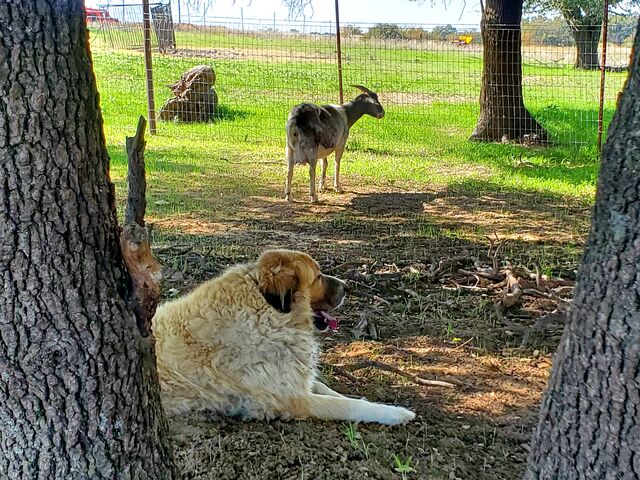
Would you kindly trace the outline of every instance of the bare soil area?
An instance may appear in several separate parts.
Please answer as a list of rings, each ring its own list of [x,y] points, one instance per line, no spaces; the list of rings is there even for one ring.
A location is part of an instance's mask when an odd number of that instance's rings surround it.
[[[390,427],[309,421],[247,422],[200,413],[170,420],[179,463],[188,479],[437,479],[512,480],[521,477],[526,459],[528,442],[562,327],[562,319],[551,316],[548,322],[537,322],[570,301],[573,279],[588,225],[589,210],[547,198],[456,191],[406,192],[361,189],[344,195],[323,194],[324,203],[314,206],[301,201],[290,205],[265,197],[247,197],[217,212],[216,222],[197,217],[174,226],[160,220],[157,226],[181,230],[159,237],[154,246],[166,270],[165,296],[175,296],[238,262],[253,260],[264,248],[283,247],[305,250],[316,258],[324,269],[350,282],[350,297],[339,313],[341,325],[337,333],[323,336],[322,373],[326,382],[340,393],[409,407],[418,413],[417,420],[406,426]],[[513,271],[526,293],[511,303],[512,285],[499,282]],[[446,381],[450,386],[429,385],[433,381]]]

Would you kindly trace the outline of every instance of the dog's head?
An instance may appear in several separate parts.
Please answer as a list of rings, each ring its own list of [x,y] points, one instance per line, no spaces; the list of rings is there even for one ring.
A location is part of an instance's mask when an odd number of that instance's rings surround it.
[[[329,315],[331,311],[337,308],[343,303],[346,293],[346,287],[344,282],[335,277],[322,274],[318,263],[311,257],[305,253],[288,250],[271,250],[263,253],[257,261],[259,279],[258,286],[268,303],[278,310],[284,313],[289,313],[297,299],[301,298],[308,302],[313,311],[314,323],[321,330],[337,328],[337,320]]]

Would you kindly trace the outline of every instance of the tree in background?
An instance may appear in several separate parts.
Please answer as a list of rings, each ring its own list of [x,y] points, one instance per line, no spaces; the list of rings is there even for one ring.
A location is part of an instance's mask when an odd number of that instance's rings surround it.
[[[615,15],[610,17],[608,29],[608,39],[609,41],[618,45],[627,45],[632,43],[636,25],[637,18],[632,16],[622,15]]]
[[[598,48],[604,11],[604,0],[527,0],[526,7],[527,11],[547,14],[551,11],[560,12],[569,28],[576,45],[576,56],[574,64],[575,68],[590,70],[600,68]],[[609,5],[613,8],[617,7],[623,11],[629,12],[631,8],[640,4],[639,0],[610,0]]]
[[[523,0],[486,0],[482,13],[481,28],[483,43],[483,68],[480,98],[480,115],[476,126],[471,136],[471,140],[482,141],[521,140],[528,136],[531,141],[546,141],[546,133],[525,107],[522,91],[521,25],[523,6]]]
[[[560,46],[564,47],[574,45],[574,41],[571,33],[566,23],[563,18],[559,16],[550,18],[541,15],[523,20],[522,24],[523,38],[523,45],[533,45]]]
[[[433,28],[433,34],[440,40],[446,40],[453,36],[455,36],[457,32],[456,28],[449,24],[445,25],[440,25]]]
[[[359,26],[353,25],[344,25],[346,26],[341,26],[340,31],[341,35],[347,37],[360,36],[364,35],[362,30]]]
[[[158,385],[152,337],[142,337],[129,301],[131,278],[124,264],[119,238],[114,189],[109,177],[109,164],[82,0],[51,0],[44,2],[2,0],[0,10],[0,477],[7,479],[170,479],[176,477]]]
[[[640,283],[638,266],[640,262],[640,138],[637,134],[640,125],[640,30],[635,38],[629,76],[619,100],[603,151],[596,198],[589,235],[567,324],[555,358],[548,389],[543,399],[537,428],[533,436],[525,479],[529,480],[626,479],[640,479],[640,326]]]
[[[401,39],[403,36],[402,31],[397,24],[381,23],[370,28],[367,33],[367,36],[372,38],[391,39]]]
[[[543,142],[547,140],[547,134],[526,108],[523,101],[522,85],[521,24],[524,0],[486,0],[482,13],[481,28],[483,43],[483,68],[480,98],[480,113],[478,121],[470,139],[477,141],[523,140],[528,137],[529,142]],[[368,35],[384,38],[403,38],[402,30],[395,24],[378,24],[368,31]],[[293,17],[311,6],[311,0],[283,0]]]

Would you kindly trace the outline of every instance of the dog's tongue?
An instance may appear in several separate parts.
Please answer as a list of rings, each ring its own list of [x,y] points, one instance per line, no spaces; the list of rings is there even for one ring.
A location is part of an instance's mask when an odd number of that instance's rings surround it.
[[[338,320],[334,317],[333,317],[323,310],[319,310],[315,312],[321,316],[324,320],[329,329],[336,331],[338,327]]]

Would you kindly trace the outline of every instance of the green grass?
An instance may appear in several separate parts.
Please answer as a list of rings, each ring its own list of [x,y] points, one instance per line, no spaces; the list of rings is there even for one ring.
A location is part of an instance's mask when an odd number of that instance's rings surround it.
[[[592,200],[598,169],[595,145],[598,72],[577,72],[571,68],[527,64],[523,65],[525,99],[530,110],[559,144],[548,148],[525,148],[517,145],[472,143],[467,140],[477,120],[481,65],[480,52],[420,50],[414,47],[388,46],[370,51],[357,44],[347,51],[349,61],[344,66],[345,83],[364,83],[391,100],[385,104],[386,117],[379,121],[366,117],[353,127],[343,165],[345,185],[367,185],[419,190],[461,188],[475,192],[526,192],[589,204]],[[330,47],[325,38],[312,45],[304,36],[281,40],[251,36],[213,34],[206,38],[193,32],[179,32],[179,43],[190,35],[190,47],[205,47],[205,41],[228,47],[233,39],[237,48],[251,49],[252,55],[217,58],[154,56],[154,82],[158,109],[169,95],[167,87],[189,68],[202,63],[213,64],[217,74],[216,88],[220,98],[219,120],[214,123],[195,125],[159,121],[158,135],[149,137],[147,151],[152,215],[175,216],[187,214],[217,216],[212,206],[221,198],[257,195],[280,197],[283,183],[284,125],[289,108],[301,100],[335,101],[337,78],[335,64],[311,56],[285,61],[292,52],[319,52]],[[127,168],[122,146],[126,135],[132,134],[138,115],[146,113],[143,59],[139,52],[109,51],[96,47],[93,55],[104,117],[106,136],[112,158],[112,175],[121,189]],[[610,96],[620,88],[625,75],[609,73],[607,86]],[[307,178],[298,168],[293,190],[301,198]],[[611,97],[606,104],[605,121],[609,122],[615,105]],[[583,142],[580,147],[568,144],[573,138]],[[345,95],[350,97],[356,92],[348,88]],[[260,58],[260,51],[271,55]]]

